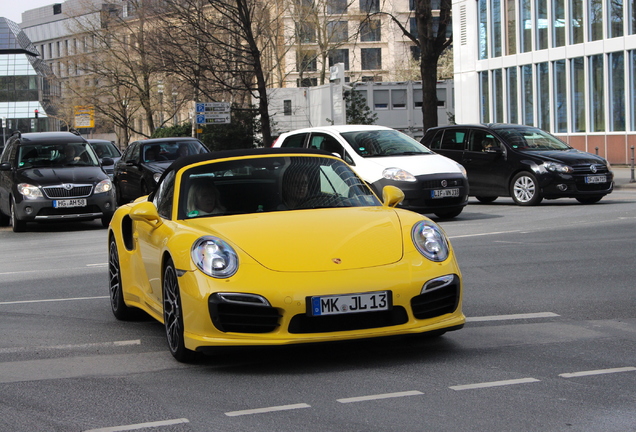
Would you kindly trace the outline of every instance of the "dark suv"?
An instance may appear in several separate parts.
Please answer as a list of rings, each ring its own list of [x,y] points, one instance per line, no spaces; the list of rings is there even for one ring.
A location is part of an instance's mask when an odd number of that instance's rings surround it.
[[[108,226],[116,207],[114,191],[109,177],[104,171],[96,154],[88,142],[77,133],[71,132],[46,132],[21,134],[18,132],[10,137],[0,158],[0,224],[10,223],[15,232],[25,231],[27,222],[38,222],[68,220],[86,220],[101,219],[103,225]],[[105,159],[103,164],[114,163]]]
[[[553,199],[567,197],[574,198],[585,204],[596,203],[613,190],[613,175],[609,163],[602,157],[572,148],[547,132],[534,127],[509,124],[483,124],[479,125],[456,125],[432,128],[427,131],[421,142],[432,150],[456,161],[465,167],[470,187],[470,194],[482,202],[491,202],[500,196],[510,196],[518,205],[537,205],[544,199]]]

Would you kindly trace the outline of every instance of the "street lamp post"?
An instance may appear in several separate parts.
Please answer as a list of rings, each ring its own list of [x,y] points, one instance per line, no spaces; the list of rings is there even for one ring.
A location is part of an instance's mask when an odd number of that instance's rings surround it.
[[[160,128],[163,124],[163,100],[164,86],[162,81],[159,81],[158,84],[159,101],[160,107],[159,123]]]

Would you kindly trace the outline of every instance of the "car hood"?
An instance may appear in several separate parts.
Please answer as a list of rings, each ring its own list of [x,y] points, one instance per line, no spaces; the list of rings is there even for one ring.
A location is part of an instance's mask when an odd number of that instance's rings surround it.
[[[543,159],[556,162],[560,162],[572,166],[581,165],[598,164],[605,165],[606,163],[602,157],[586,152],[581,151],[574,149],[570,149],[568,150],[521,150],[520,153],[530,156],[534,156]]]
[[[86,184],[94,184],[100,181],[108,178],[101,168],[96,166],[86,167],[75,166],[73,167],[39,167],[20,170],[18,173],[18,181],[42,186],[55,185],[63,183]]]
[[[382,207],[357,207],[348,208],[287,211],[258,213],[246,215],[204,218],[188,221],[187,224],[203,232],[214,233],[241,249],[262,265],[274,271],[291,272],[335,271],[387,265],[399,261],[403,255],[403,235],[400,220],[395,210]]]
[[[436,154],[427,154],[425,155],[408,155],[400,156],[370,157],[364,158],[364,162],[359,165],[365,164],[368,170],[371,166],[375,166],[380,173],[386,168],[397,167],[409,172],[415,176],[431,174],[448,173],[460,173],[462,172],[457,163],[449,158]]]

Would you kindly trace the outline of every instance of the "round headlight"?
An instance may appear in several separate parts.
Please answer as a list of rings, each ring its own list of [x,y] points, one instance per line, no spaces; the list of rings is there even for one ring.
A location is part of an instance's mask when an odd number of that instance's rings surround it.
[[[206,236],[198,239],[193,245],[191,252],[192,259],[197,267],[204,273],[212,277],[219,278],[228,278],[235,274],[238,269],[238,256],[232,247],[224,241],[216,237]]]
[[[29,184],[25,183],[21,183],[17,185],[18,192],[23,195],[25,199],[32,199],[39,198],[43,196],[41,191],[39,187]]]
[[[430,221],[423,220],[414,225],[412,232],[412,239],[414,244],[417,249],[423,256],[432,261],[439,262],[446,260],[449,255],[449,244],[445,234],[443,232],[437,225]]]
[[[110,180],[109,179],[105,179],[96,185],[95,189],[95,193],[102,193],[110,191],[112,188],[112,184]]]

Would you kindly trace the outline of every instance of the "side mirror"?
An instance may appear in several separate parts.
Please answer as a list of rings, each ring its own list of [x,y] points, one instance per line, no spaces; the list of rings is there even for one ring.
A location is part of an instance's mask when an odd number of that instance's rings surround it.
[[[109,157],[106,157],[101,160],[101,164],[104,166],[114,165],[114,161],[113,159]]]
[[[11,163],[9,162],[5,162],[0,164],[0,171],[10,171],[11,169]]]
[[[382,196],[383,206],[388,207],[394,207],[403,201],[405,196],[402,190],[392,185],[388,185],[383,188],[382,192]]]
[[[129,214],[131,218],[135,221],[141,221],[149,224],[156,227],[160,226],[162,223],[161,219],[153,203],[149,201],[142,201],[133,207]]]

